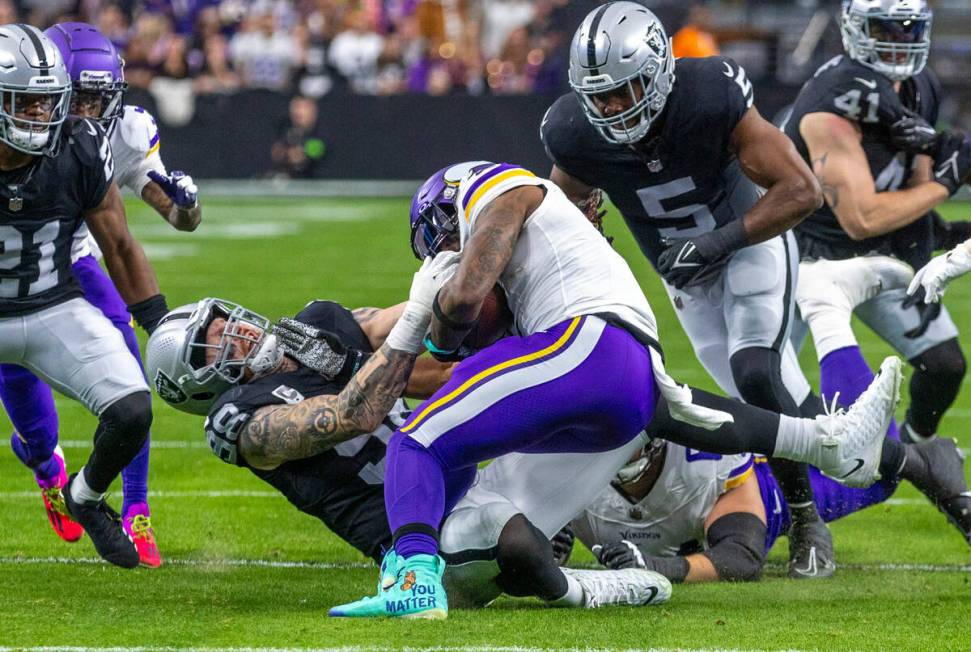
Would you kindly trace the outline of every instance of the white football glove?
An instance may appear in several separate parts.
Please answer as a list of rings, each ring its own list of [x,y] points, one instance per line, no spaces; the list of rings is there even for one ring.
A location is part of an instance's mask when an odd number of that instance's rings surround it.
[[[433,302],[440,288],[455,273],[460,257],[460,252],[446,251],[438,253],[434,258],[426,258],[421,267],[414,275],[408,301],[402,314],[386,339],[386,344],[393,349],[418,354],[422,349],[421,342],[427,330],[431,320]]]
[[[965,243],[961,243],[948,253],[935,257],[915,274],[908,288],[908,295],[913,295],[923,286],[925,293],[925,299],[926,303],[939,302],[949,282],[971,270],[971,256]]]

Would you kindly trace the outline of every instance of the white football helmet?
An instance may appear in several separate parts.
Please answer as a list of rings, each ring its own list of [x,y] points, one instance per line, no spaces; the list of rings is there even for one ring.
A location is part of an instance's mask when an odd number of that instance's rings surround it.
[[[852,59],[896,81],[904,80],[920,73],[926,65],[930,49],[933,14],[926,0],[844,0],[840,23],[842,38],[847,55]]]

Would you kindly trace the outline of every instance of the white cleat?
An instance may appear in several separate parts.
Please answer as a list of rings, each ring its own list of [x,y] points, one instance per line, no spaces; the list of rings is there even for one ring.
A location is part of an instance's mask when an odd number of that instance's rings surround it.
[[[642,569],[604,570],[582,570],[562,568],[563,572],[577,580],[584,592],[584,608],[595,608],[610,605],[623,605],[638,606],[663,604],[671,598],[672,588],[670,581],[659,573]]]
[[[838,410],[834,413],[818,416],[816,420],[820,448],[818,468],[826,475],[847,486],[866,488],[881,478],[878,469],[882,454],[883,440],[899,399],[902,379],[902,362],[895,356],[890,356],[883,361],[876,377],[867,389],[847,411]]]

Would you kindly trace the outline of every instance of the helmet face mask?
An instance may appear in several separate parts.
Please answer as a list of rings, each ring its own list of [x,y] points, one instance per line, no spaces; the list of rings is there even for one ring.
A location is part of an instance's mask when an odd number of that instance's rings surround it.
[[[146,368],[151,382],[162,399],[177,409],[194,414],[207,414],[212,405],[221,394],[248,379],[249,364],[256,355],[267,336],[270,326],[268,319],[235,303],[214,297],[181,307],[169,312],[152,335],[146,348]],[[218,341],[210,343],[210,328],[216,320],[224,320]]]
[[[472,161],[449,166],[438,171],[426,180],[413,197],[410,212],[411,234],[411,244],[414,255],[420,260],[433,255],[457,242],[460,236],[456,203],[459,185],[464,177],[475,168],[490,164],[484,161]]]
[[[644,138],[663,109],[673,86],[675,61],[668,38],[660,21],[643,6],[629,2],[614,2],[596,9],[587,16],[574,36],[571,46],[569,76],[571,85],[589,122],[598,129],[605,139],[616,144],[631,144]],[[624,109],[607,116],[603,109],[608,101],[620,104]]]
[[[0,27],[0,68],[4,72],[0,78],[0,141],[18,151],[31,155],[52,154],[57,147],[61,127],[67,117],[70,102],[71,84],[64,64],[57,49],[43,33],[31,26],[6,25]]]
[[[840,22],[841,32],[845,50],[850,58],[896,81],[901,81],[920,73],[926,64],[930,49],[933,15],[925,0],[847,0],[844,4]]]

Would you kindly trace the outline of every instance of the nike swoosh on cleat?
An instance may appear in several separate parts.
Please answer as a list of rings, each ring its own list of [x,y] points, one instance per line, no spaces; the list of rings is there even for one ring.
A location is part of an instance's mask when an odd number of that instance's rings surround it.
[[[865,461],[860,458],[855,458],[856,466],[852,470],[840,477],[840,479],[844,479],[848,477],[854,473],[858,470],[864,465]]]

